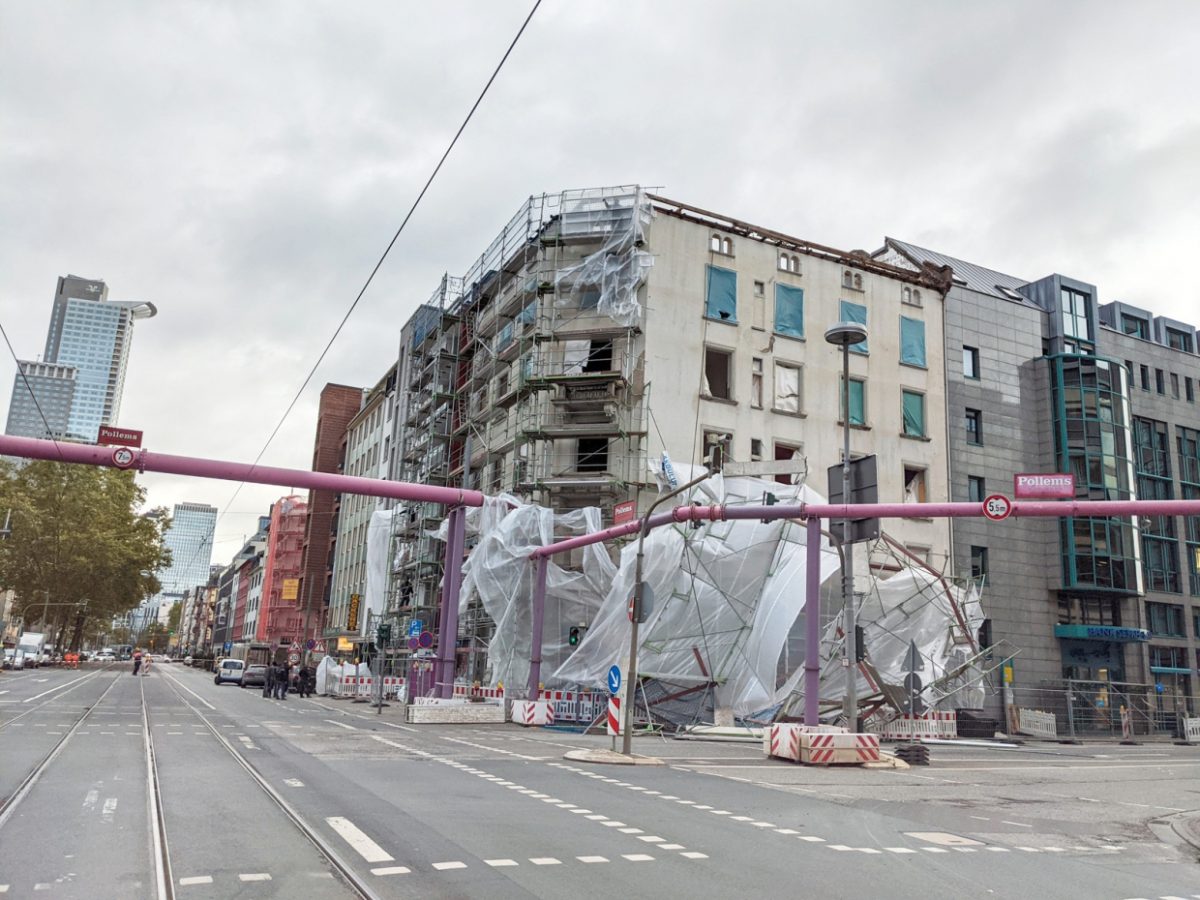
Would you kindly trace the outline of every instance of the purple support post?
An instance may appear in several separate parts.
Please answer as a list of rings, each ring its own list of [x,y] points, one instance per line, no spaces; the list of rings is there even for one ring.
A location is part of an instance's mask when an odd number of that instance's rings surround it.
[[[806,523],[806,594],[805,617],[806,636],[805,640],[804,725],[819,725],[820,627],[820,558],[821,520],[811,516]]]
[[[449,529],[446,550],[438,647],[437,693],[444,698],[452,697],[456,668],[459,594],[462,578],[461,571],[464,547],[465,529],[465,511],[463,507],[453,507],[449,515]]]
[[[531,661],[528,688],[529,692],[528,697],[532,700],[538,700],[541,671],[544,614],[548,558],[540,555],[536,560],[535,581],[532,605],[532,624]]]

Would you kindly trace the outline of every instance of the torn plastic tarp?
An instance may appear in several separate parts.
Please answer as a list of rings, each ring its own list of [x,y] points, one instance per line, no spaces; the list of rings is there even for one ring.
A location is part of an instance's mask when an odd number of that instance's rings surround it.
[[[971,641],[958,622],[960,615],[971,633],[976,634],[984,619],[978,588],[973,583],[965,588],[950,584],[948,594],[942,577],[920,566],[908,566],[886,580],[874,580],[861,601],[857,620],[864,632],[867,657],[885,684],[897,689],[903,688],[909,644],[914,641],[926,665],[920,676],[924,685],[930,685],[963,666],[973,655]],[[821,645],[820,696],[822,701],[837,701],[844,697],[847,668],[842,665],[841,611],[824,629]],[[923,695],[926,703],[946,709],[977,708],[983,706],[983,689],[979,671],[970,666],[961,676]],[[802,663],[778,690],[775,701],[782,704],[782,711],[794,715],[803,709],[804,676]],[[879,688],[859,671],[856,690],[860,699],[879,694]]]
[[[600,203],[615,210],[628,209],[628,216],[606,217],[608,222],[619,222],[623,227],[613,227],[602,247],[573,265],[560,268],[555,277],[555,285],[558,291],[557,306],[587,308],[594,307],[597,313],[609,317],[622,326],[631,327],[640,323],[641,313],[638,291],[653,263],[653,256],[640,248],[644,242],[644,231],[651,218],[650,205],[641,189],[625,195],[601,198],[588,197],[570,201],[581,206]],[[565,223],[577,214],[564,203],[562,215]]]
[[[528,683],[531,654],[532,608],[535,568],[528,555],[535,549],[566,538],[597,531],[602,527],[600,510],[592,507],[561,513],[506,495],[485,498],[483,508],[467,510],[467,531],[480,537],[464,566],[459,610],[477,598],[496,626],[488,648],[488,681],[492,684],[503,683],[515,692],[524,690]],[[542,645],[542,672],[549,673],[564,660],[568,651],[567,638],[569,627],[591,623],[616,570],[603,544],[582,548],[580,570],[567,570],[549,559]]]
[[[395,507],[389,510],[377,510],[372,513],[367,530],[366,576],[363,593],[364,611],[360,616],[359,633],[366,636],[369,621],[377,621],[386,611],[390,573],[395,564],[391,552],[394,524],[404,513],[404,507]]]
[[[651,616],[639,631],[639,674],[682,684],[716,683],[717,703],[742,715],[768,706],[775,694],[779,659],[788,633],[805,603],[806,528],[790,520],[709,522],[697,529],[688,525],[660,527],[646,537],[643,576],[654,596]],[[552,674],[556,683],[603,687],[608,669],[628,654],[630,628],[626,606],[634,584],[637,541],[623,547],[620,564],[600,609],[576,652]],[[811,488],[746,477],[728,478],[716,475],[694,488],[689,497],[678,500],[734,506],[762,504],[764,492],[774,493],[782,503],[825,501]],[[838,569],[838,558],[823,537],[820,576],[822,582]]]

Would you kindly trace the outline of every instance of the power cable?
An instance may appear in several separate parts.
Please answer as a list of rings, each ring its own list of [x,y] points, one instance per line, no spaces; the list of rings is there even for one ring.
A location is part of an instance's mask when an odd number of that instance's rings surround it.
[[[513,51],[543,0],[535,0],[534,4],[477,97],[378,260],[370,272],[366,280],[345,313],[268,438],[252,463],[251,470],[258,464],[275,438],[358,305],[437,176],[486,95]],[[225,506],[231,505],[247,482],[241,481]],[[221,511],[214,526],[214,533],[225,513]]]
[[[25,385],[43,423],[48,437],[54,445],[62,461],[65,462],[65,458],[50,426],[47,418],[41,407],[36,394],[33,390],[11,343],[2,323],[0,323],[0,332],[11,355],[18,368],[18,373]]]

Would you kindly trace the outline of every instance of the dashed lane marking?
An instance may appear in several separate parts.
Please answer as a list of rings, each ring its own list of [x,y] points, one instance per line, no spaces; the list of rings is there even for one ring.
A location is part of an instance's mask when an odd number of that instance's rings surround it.
[[[647,854],[622,854],[623,858],[632,862],[652,861],[656,858]]]
[[[392,862],[394,858],[349,820],[342,816],[326,817],[326,823],[353,848],[367,863]]]
[[[591,855],[593,856],[581,856],[575,857],[581,862],[586,864],[603,863],[609,862],[608,858],[601,856]]]
[[[332,720],[323,720],[328,723],[347,730],[359,730],[354,726]]]
[[[703,853],[695,851],[687,851],[680,854],[682,857],[690,859],[708,859],[707,855]]]
[[[463,869],[467,868],[467,864],[460,861],[445,861],[447,862],[432,863],[433,868],[440,871]]]
[[[183,877],[179,879],[179,884],[182,886],[189,886],[194,885],[209,884],[213,883],[213,878],[209,875],[202,876],[195,876]]]
[[[305,785],[301,780],[293,778],[287,778],[289,779],[284,779],[284,783],[292,787],[304,787]]]
[[[393,866],[389,867],[385,867],[373,868],[370,870],[373,875],[381,876],[392,875],[398,875],[409,874],[411,870],[407,867],[401,866]]]
[[[557,865],[561,865],[561,861],[555,858],[547,857],[541,858],[530,858],[530,862],[534,865],[540,866]]]
[[[519,865],[517,861],[512,859],[485,859],[484,862],[488,865],[494,867],[507,867]]]
[[[255,882],[270,881],[272,876],[268,873],[243,873],[238,875],[239,880],[246,882]]]

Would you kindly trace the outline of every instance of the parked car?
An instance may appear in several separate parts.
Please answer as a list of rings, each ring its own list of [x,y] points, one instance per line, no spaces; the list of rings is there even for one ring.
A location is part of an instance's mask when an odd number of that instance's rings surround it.
[[[227,683],[241,684],[244,674],[244,664],[242,660],[230,658],[220,659],[214,678],[214,684],[219,685]]]
[[[15,667],[16,661],[16,648],[4,648],[2,664],[4,669],[11,669]]]
[[[116,655],[112,650],[106,649],[101,651],[95,655],[94,660],[98,662],[116,662]]]
[[[266,679],[266,666],[256,664],[246,668],[244,672],[240,683],[243,688],[253,686],[264,687]]]

